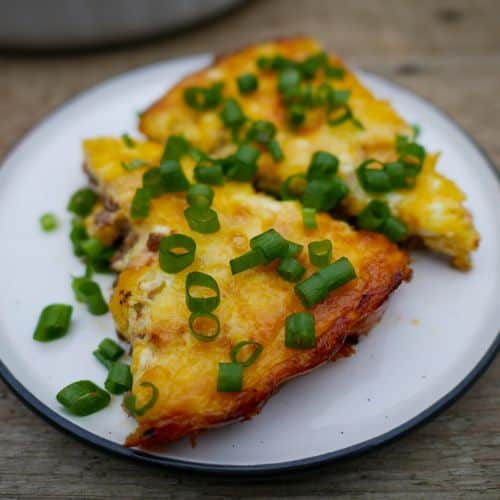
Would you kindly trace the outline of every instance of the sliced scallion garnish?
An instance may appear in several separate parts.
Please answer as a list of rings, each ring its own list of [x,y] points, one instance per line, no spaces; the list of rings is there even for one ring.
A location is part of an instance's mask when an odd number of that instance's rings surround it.
[[[181,271],[193,263],[195,257],[196,245],[195,241],[189,236],[177,233],[168,236],[162,239],[159,246],[159,263],[162,270],[168,273],[176,273]]]
[[[211,313],[220,304],[220,292],[219,287],[215,279],[211,275],[197,271],[188,273],[186,280],[186,305],[191,312],[198,313]]]
[[[315,319],[313,314],[305,311],[292,314],[286,318],[285,327],[285,346],[294,349],[305,349],[314,347],[316,343],[315,330]]]
[[[73,310],[72,306],[64,304],[52,304],[45,307],[42,311],[39,317],[38,322],[33,335],[34,340],[42,342],[45,342],[54,340],[64,336],[68,332],[71,320],[72,310]]]
[[[234,346],[231,352],[231,359],[234,364],[240,364],[244,367],[248,367],[252,365],[257,359],[263,351],[263,346],[259,342],[253,341],[241,341]],[[242,350],[247,350],[246,347],[251,347],[252,349],[251,353],[243,360],[238,359],[239,355]]]
[[[89,380],[80,380],[68,385],[58,392],[56,399],[73,414],[79,416],[86,416],[96,412],[106,407],[109,403],[111,398],[108,393]]]

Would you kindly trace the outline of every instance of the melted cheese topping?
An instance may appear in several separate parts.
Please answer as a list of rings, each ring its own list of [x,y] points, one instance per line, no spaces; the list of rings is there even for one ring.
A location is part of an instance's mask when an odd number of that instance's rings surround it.
[[[272,121],[278,128],[277,138],[286,158],[281,162],[275,163],[266,151],[259,158],[259,184],[262,189],[277,191],[281,183],[290,175],[306,171],[313,153],[318,150],[329,151],[340,158],[340,175],[350,187],[350,194],[343,202],[343,208],[348,215],[357,215],[373,197],[362,190],[355,174],[355,168],[366,159],[374,157],[382,161],[396,160],[395,139],[397,134],[410,134],[411,128],[395,111],[388,101],[375,98],[343,64],[337,56],[330,56],[330,63],[346,68],[345,78],[330,81],[338,89],[347,89],[351,91],[349,102],[355,117],[362,122],[365,130],[359,130],[350,121],[335,127],[328,126],[323,110],[308,111],[306,123],[297,130],[287,127],[284,107],[276,88],[277,73],[257,71],[256,62],[258,57],[279,55],[299,61],[322,49],[316,42],[308,38],[298,38],[252,46],[227,57],[221,58],[211,67],[187,77],[147,110],[141,118],[140,128],[152,140],[163,142],[172,134],[181,133],[194,144],[214,156],[225,156],[234,150],[230,135],[219,117],[219,110],[197,112],[186,105],[183,98],[184,89],[194,85],[207,86],[217,81],[224,81],[224,96],[235,96],[248,118]],[[469,212],[463,205],[464,195],[457,186],[436,171],[436,155],[428,155],[415,188],[376,196],[389,203],[394,214],[406,222],[412,235],[421,238],[428,247],[451,256],[458,267],[468,268],[470,252],[476,248],[479,240]],[[257,92],[246,95],[240,95],[235,78],[247,72],[257,72],[259,85]],[[319,72],[313,83],[318,85],[325,79]]]

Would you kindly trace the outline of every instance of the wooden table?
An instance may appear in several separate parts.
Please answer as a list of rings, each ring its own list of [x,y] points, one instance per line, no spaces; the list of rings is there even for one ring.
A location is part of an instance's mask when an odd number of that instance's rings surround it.
[[[131,68],[181,55],[209,51],[227,51],[257,40],[300,33],[314,35],[352,64],[399,82],[431,100],[451,115],[480,142],[498,165],[500,161],[500,1],[392,0],[351,0],[347,1],[309,0],[277,1],[253,0],[243,7],[215,21],[174,36],[120,48],[75,54],[0,54],[0,154],[4,154],[38,120],[65,100],[93,84]],[[348,462],[331,464],[305,473],[296,473],[271,480],[229,480],[153,468],[127,462],[95,450],[59,432],[26,409],[0,382],[0,498],[213,498],[313,498],[339,496],[347,498],[500,498],[500,359],[497,359],[484,375],[464,397],[432,422],[389,446]]]

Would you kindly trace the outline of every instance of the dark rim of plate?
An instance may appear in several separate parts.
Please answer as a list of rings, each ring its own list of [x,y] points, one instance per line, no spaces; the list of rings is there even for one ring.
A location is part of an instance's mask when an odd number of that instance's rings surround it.
[[[296,460],[255,465],[229,465],[195,462],[158,456],[136,449],[130,449],[94,434],[73,423],[54,411],[37,398],[23,385],[17,379],[0,359],[0,377],[19,398],[28,407],[55,427],[97,448],[119,456],[159,466],[204,473],[216,473],[222,475],[262,475],[282,473],[294,470],[302,470],[337,460],[354,457],[389,443],[426,423],[448,407],[468,390],[487,368],[500,350],[500,331],[496,338],[480,360],[461,382],[440,399],[408,421],[383,434],[355,445],[331,452]],[[154,63],[125,72],[95,85],[79,93],[59,106],[41,120],[12,147],[3,157],[0,166],[21,146],[23,141],[40,126],[70,105],[93,92],[103,85],[113,84],[122,79],[143,71],[176,61],[172,59],[167,62]],[[484,149],[476,142],[474,138],[453,119],[431,102],[401,85],[371,73],[363,72],[371,77],[375,77],[384,83],[397,89],[429,106],[468,139],[494,173],[500,183],[500,174]],[[190,57],[208,57],[207,53]],[[187,59],[191,56],[177,59]]]

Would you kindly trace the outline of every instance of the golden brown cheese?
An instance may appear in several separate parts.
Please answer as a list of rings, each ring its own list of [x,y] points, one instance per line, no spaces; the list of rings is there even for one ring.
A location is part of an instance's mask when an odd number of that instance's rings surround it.
[[[279,202],[256,192],[249,183],[231,183],[215,188],[213,207],[218,213],[221,229],[213,234],[204,235],[191,231],[183,215],[187,204],[184,193],[168,194],[152,201],[149,217],[131,222],[128,215],[131,198],[135,189],[140,186],[143,169],[126,173],[120,162],[130,158],[130,150],[118,139],[85,140],[86,169],[96,183],[109,209],[101,207],[88,219],[89,228],[99,231],[125,219],[134,237],[117,266],[122,269],[110,305],[117,329],[133,346],[133,392],[140,407],[150,398],[150,389],[140,385],[151,381],[159,390],[159,397],[154,407],[138,419],[138,429],[126,440],[128,446],[166,442],[235,420],[252,417],[283,381],[305,372],[347,350],[342,348],[347,337],[366,332],[392,291],[410,276],[407,255],[381,235],[367,232],[356,232],[343,222],[334,220],[326,214],[319,214],[317,230],[304,231],[300,208],[296,202]],[[347,255],[356,270],[357,279],[341,287],[312,309],[316,320],[317,345],[312,350],[289,350],[284,344],[284,323],[287,315],[304,309],[294,292],[293,284],[284,281],[275,271],[276,262],[232,276],[228,261],[248,250],[250,238],[272,227],[287,238],[305,245],[312,240],[329,239],[333,242],[334,259]],[[193,337],[188,326],[189,312],[185,304],[185,278],[190,270],[198,270],[214,276],[220,288],[221,302],[215,311],[221,323],[221,333],[215,341],[204,344]],[[243,390],[238,393],[221,393],[216,390],[218,363],[229,361],[232,347],[241,340],[259,341],[265,348],[253,366],[245,369]],[[197,244],[195,261],[190,267],[176,274],[166,274],[159,268],[157,249],[159,238],[174,233],[188,234]],[[158,162],[161,152],[155,145],[137,143],[137,154],[153,164]],[[309,276],[313,271],[305,249],[300,258]],[[187,159],[182,161],[187,177],[192,178],[192,161]],[[111,214],[110,224],[95,222],[104,214]]]
[[[376,158],[382,161],[396,161],[395,140],[397,134],[410,135],[411,128],[395,111],[388,101],[375,98],[344,65],[338,57],[330,56],[331,64],[346,68],[345,78],[333,81],[335,88],[351,90],[349,102],[355,117],[362,122],[364,129],[360,130],[350,122],[334,127],[327,124],[322,109],[309,112],[305,124],[296,130],[287,126],[284,106],[276,88],[276,72],[257,71],[256,61],[259,56],[281,55],[298,62],[322,49],[314,40],[307,38],[296,38],[251,46],[226,57],[219,58],[212,66],[185,78],[148,109],[141,117],[140,128],[148,137],[162,143],[172,134],[182,134],[195,145],[215,157],[222,157],[234,151],[229,131],[224,126],[219,116],[220,109],[197,112],[187,106],[183,98],[184,89],[191,86],[206,86],[219,81],[224,82],[224,96],[231,96],[237,99],[249,119],[273,121],[278,129],[277,139],[286,157],[282,162],[275,163],[268,152],[264,152],[259,159],[258,185],[263,189],[276,191],[287,176],[306,171],[314,151],[325,150],[337,155],[340,160],[340,175],[350,188],[350,193],[342,203],[345,213],[350,216],[357,215],[370,200],[376,197],[387,202],[396,216],[402,219],[409,226],[410,235],[422,240],[427,247],[451,257],[455,266],[466,270],[470,265],[470,254],[478,245],[479,237],[474,227],[470,213],[463,205],[464,195],[456,185],[436,171],[436,155],[427,155],[423,170],[418,177],[416,187],[411,190],[400,190],[375,196],[362,190],[355,173],[356,167],[365,159]],[[258,72],[259,87],[255,93],[240,95],[235,81],[238,76],[248,72]],[[319,73],[313,83],[319,83],[325,78]]]

